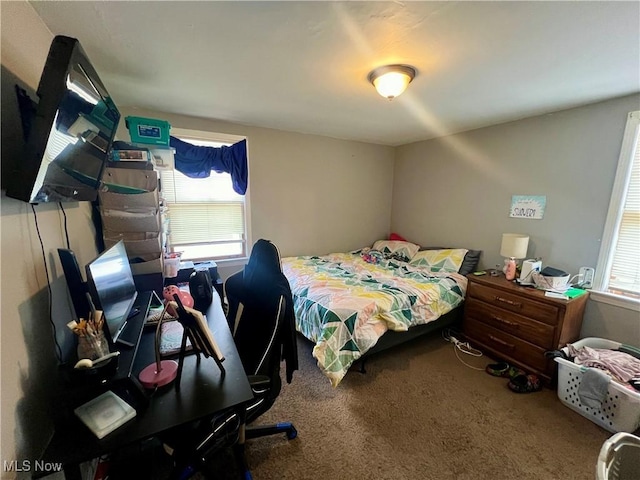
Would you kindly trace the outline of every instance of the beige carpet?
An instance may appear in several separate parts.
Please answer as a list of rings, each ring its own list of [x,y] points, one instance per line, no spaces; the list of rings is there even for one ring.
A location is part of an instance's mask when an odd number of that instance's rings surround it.
[[[555,390],[546,389],[532,394],[514,394],[507,387],[507,381],[467,367],[456,356],[452,345],[446,342],[436,333],[372,357],[366,364],[366,374],[351,370],[335,390],[316,366],[311,354],[312,345],[303,339],[299,339],[300,367],[291,384],[285,384],[275,405],[255,424],[291,420],[298,430],[298,438],[290,441],[283,435],[247,441],[247,458],[255,480],[310,479],[368,479],[410,480],[423,479],[594,479],[598,454],[603,443],[612,434],[562,405]],[[482,369],[492,359],[464,356],[464,361]]]

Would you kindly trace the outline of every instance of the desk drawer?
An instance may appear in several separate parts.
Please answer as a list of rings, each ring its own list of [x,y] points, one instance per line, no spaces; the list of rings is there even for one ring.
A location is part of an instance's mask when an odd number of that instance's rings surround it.
[[[544,355],[545,349],[531,344],[525,341],[496,329],[479,321],[473,321],[470,317],[465,320],[465,333],[472,341],[474,340],[500,354],[507,359],[516,359],[520,362],[542,372],[547,371],[547,360]]]
[[[552,325],[556,325],[558,321],[558,309],[556,306],[544,303],[489,287],[473,283],[471,286],[469,294],[470,296],[481,300],[487,303],[543,322]]]
[[[511,312],[480,301],[474,298],[469,298],[465,305],[465,312],[468,316],[493,327],[502,332],[508,333],[512,335],[549,350],[553,348],[553,343],[555,331],[555,327]]]

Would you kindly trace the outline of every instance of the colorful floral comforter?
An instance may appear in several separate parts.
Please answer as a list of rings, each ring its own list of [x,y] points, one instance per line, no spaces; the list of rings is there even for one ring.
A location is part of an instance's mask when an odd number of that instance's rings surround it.
[[[290,283],[293,295],[297,330],[316,344],[312,352],[318,365],[334,386],[338,385],[353,362],[370,349],[387,330],[404,331],[413,326],[430,322],[450,311],[462,302],[466,293],[467,279],[458,273],[450,272],[433,272],[425,267],[415,266],[400,260],[371,255],[376,252],[357,251],[350,253],[337,253],[319,257],[315,256],[290,257],[282,259],[283,270]]]

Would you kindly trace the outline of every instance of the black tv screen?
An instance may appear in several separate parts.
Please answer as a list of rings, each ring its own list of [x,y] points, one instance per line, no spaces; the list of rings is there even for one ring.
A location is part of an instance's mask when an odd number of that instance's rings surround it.
[[[15,161],[7,182],[7,195],[30,203],[77,201],[92,201],[96,199],[101,178],[120,119],[120,113],[77,39],[64,36],[56,36],[51,45],[37,91],[38,100],[33,100],[34,106],[20,109],[26,136],[24,155]],[[26,105],[23,98],[21,104]]]

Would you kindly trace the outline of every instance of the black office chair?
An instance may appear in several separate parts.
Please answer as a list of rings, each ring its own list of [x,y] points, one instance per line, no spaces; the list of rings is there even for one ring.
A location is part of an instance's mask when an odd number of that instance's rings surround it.
[[[234,411],[208,422],[208,432],[203,436],[202,425],[191,431],[189,437],[198,441],[189,443],[195,446],[194,451],[181,454],[181,478],[188,478],[191,472],[205,465],[210,457],[219,451],[221,447],[233,442],[237,461],[244,478],[248,480],[252,478],[246,463],[244,454],[245,440],[284,432],[289,440],[298,436],[295,427],[287,422],[264,426],[249,425],[273,405],[281,389],[280,366],[282,360],[286,361],[286,379],[289,384],[298,365],[296,338],[292,298],[288,281],[282,272],[279,253],[276,246],[268,240],[260,239],[254,245],[249,260],[244,270],[229,277],[223,287],[228,306],[227,318],[235,343],[254,394],[254,399],[246,404],[241,412]]]

